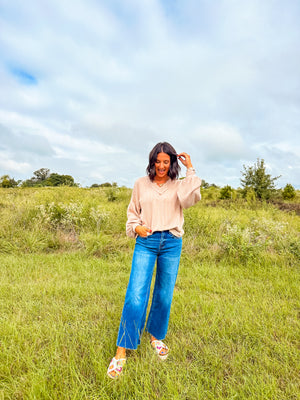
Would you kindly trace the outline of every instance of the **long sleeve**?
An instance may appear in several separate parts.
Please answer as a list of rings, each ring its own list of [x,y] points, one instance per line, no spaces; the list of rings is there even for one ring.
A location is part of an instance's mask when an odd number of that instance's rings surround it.
[[[145,226],[153,232],[158,231],[168,230],[177,237],[182,236],[184,232],[183,227],[184,219],[183,212],[183,208],[187,208],[192,206],[200,200],[200,191],[201,179],[197,176],[193,170],[187,170],[186,178],[179,180],[175,179],[173,180],[169,179],[165,184],[160,187],[154,182],[151,182],[148,176],[142,177],[135,182],[127,212],[126,235],[132,238],[136,238],[138,234],[134,231],[138,225]]]
[[[186,178],[181,180],[178,192],[178,198],[180,203],[183,208],[188,208],[192,206],[198,202],[201,198],[200,190],[201,184],[201,180],[196,174],[194,170],[187,169]]]
[[[140,212],[141,214],[141,208],[139,202],[138,188],[138,184],[139,183],[135,182],[130,202],[127,211],[126,236],[133,238],[137,237],[136,236],[136,234],[135,230],[136,226],[140,225],[142,224],[141,217]]]

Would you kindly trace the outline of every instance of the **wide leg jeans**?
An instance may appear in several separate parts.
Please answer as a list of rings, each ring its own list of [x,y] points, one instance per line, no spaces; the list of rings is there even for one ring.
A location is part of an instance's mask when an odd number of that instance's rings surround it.
[[[182,239],[175,236],[168,231],[155,232],[144,238],[139,236],[137,237],[132,261],[132,265],[130,277],[126,293],[120,324],[117,342],[117,346],[123,347],[127,349],[136,349],[140,343],[140,339],[144,329],[147,309],[150,293],[151,281],[156,261],[157,264],[155,282],[153,293],[152,302],[147,322],[146,330],[157,339],[161,340],[165,338],[167,331],[174,288],[178,272],[179,265],[182,246]]]

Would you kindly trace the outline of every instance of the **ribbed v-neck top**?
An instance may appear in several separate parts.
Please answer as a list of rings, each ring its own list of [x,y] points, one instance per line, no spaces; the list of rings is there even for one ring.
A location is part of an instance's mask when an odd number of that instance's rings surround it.
[[[168,230],[177,237],[181,237],[184,233],[183,226],[184,220],[183,213],[183,209],[191,207],[198,202],[201,198],[200,192],[201,180],[196,174],[194,170],[187,170],[185,179],[177,179],[173,180],[169,179],[165,184],[160,187],[147,176],[139,178],[134,185],[130,202],[127,211],[127,215],[126,232],[127,236],[135,238],[137,234],[134,229],[139,225],[148,227],[154,232]]]

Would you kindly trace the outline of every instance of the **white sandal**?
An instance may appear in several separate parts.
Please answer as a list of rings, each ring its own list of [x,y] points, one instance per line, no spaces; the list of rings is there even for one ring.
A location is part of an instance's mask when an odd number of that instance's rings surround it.
[[[155,351],[158,356],[161,360],[166,360],[168,356],[169,352],[169,349],[165,343],[164,343],[160,340],[152,340],[154,341],[150,341],[152,347]],[[166,354],[161,354],[159,353],[163,350],[167,351]]]
[[[110,378],[115,379],[119,377],[122,372],[124,366],[126,362],[126,358],[116,359],[114,356],[110,363],[107,372],[107,374]],[[113,372],[115,372],[114,376],[110,374]]]

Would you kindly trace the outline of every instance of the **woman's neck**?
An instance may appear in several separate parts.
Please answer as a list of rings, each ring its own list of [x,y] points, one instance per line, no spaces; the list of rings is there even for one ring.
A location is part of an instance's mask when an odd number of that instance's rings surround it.
[[[160,178],[156,176],[154,178],[154,182],[159,185],[161,185],[165,183],[169,180],[169,176],[163,177],[164,178]]]

